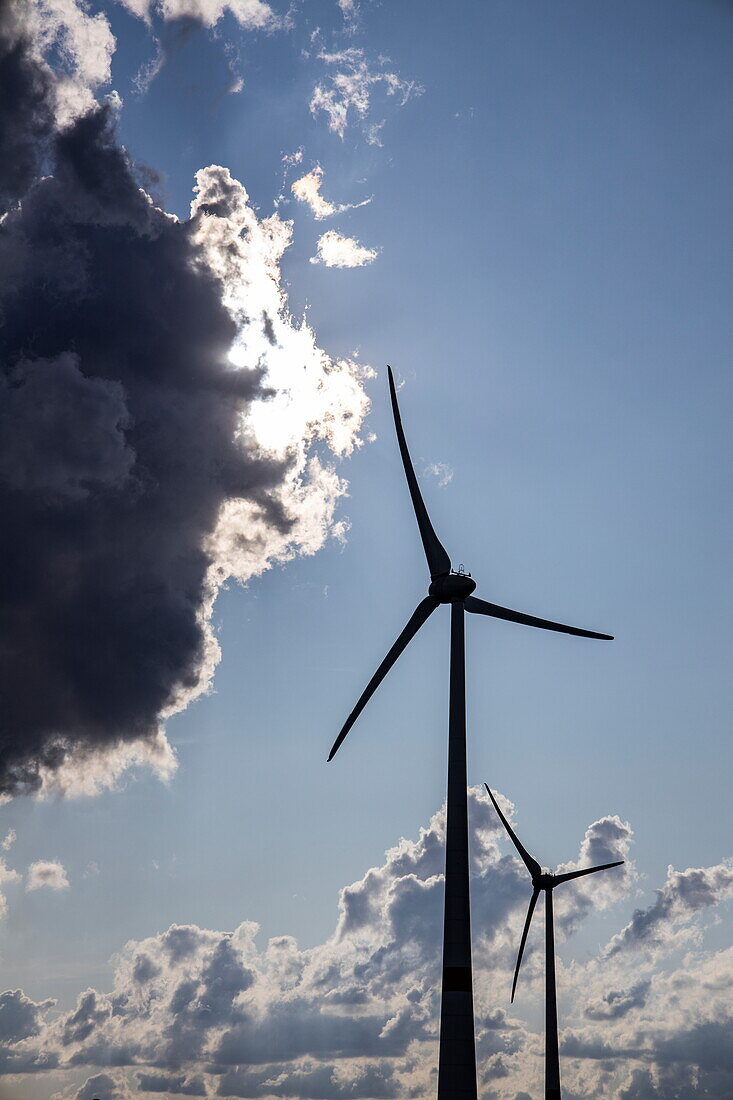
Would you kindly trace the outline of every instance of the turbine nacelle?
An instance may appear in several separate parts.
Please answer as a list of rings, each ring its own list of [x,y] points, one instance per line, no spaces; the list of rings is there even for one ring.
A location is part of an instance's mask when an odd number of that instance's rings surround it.
[[[542,866],[529,853],[519,839],[500,808],[488,784],[484,784],[497,814],[531,877],[533,889],[521,938],[513,982],[511,1000],[513,1001],[527,937],[538,898],[541,892],[545,890],[548,903],[548,919],[551,923],[552,900],[551,896],[552,890],[559,884],[622,865],[625,861],[619,860],[605,864],[559,874],[553,873],[547,868]]]
[[[473,592],[476,588],[476,582],[468,575],[457,571],[434,577],[429,587],[429,594],[441,603],[450,603],[456,600],[465,601]]]
[[[431,580],[428,593],[421,601],[367,685],[341,730],[329,753],[328,760],[332,760],[346,736],[366,704],[405,648],[434,611],[441,605],[461,605],[461,611],[557,632],[589,638],[610,640],[610,636],[543,619],[504,607],[475,597],[476,582],[464,572],[462,566],[454,570],[449,556],[435,532],[422,497],[405,439],[392,370],[388,367],[389,390],[398,445]]]

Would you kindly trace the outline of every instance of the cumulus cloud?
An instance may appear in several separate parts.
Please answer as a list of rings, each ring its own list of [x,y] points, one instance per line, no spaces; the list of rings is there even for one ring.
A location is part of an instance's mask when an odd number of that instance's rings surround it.
[[[60,83],[31,41],[39,6],[35,0],[3,24],[8,49],[0,57],[0,78],[15,89],[19,116],[47,109],[41,134],[52,172],[33,181],[40,159],[5,185],[26,190],[0,223],[0,307],[5,321],[0,336],[0,496],[5,521],[0,541],[5,582],[0,673],[3,682],[5,735],[0,753],[0,794],[24,790],[88,794],[118,783],[128,769],[147,765],[166,778],[176,765],[162,728],[165,719],[207,689],[220,653],[209,620],[218,589],[231,576],[242,582],[297,554],[317,552],[329,534],[342,539],[346,526],[334,516],[346,486],[327,457],[352,452],[368,405],[362,386],[368,369],[326,356],[308,325],[291,317],[280,281],[280,259],[291,242],[292,226],[278,217],[258,218],[243,186],[217,165],[199,171],[190,217],[181,222],[155,206],[115,133],[116,115],[111,104],[95,105],[60,126],[57,116]],[[70,26],[86,12],[57,0]],[[96,58],[100,21],[88,28]],[[82,69],[89,87],[96,67]]]
[[[92,1074],[95,1083],[106,1077],[113,1097],[143,1092],[176,1096],[386,1098],[425,1095],[432,1090],[436,1052],[442,920],[445,814],[442,808],[413,840],[402,839],[386,853],[384,860],[341,891],[333,934],[322,944],[303,949],[288,935],[260,943],[257,925],[246,921],[229,934],[187,924],[127,945],[118,957],[111,991],[85,990],[74,1007],[39,1025],[21,1041],[29,1073],[43,1063]],[[565,967],[559,960],[559,984],[570,1019],[564,1033],[564,1063],[569,1097],[618,1097],[639,1068],[661,1072],[684,1047],[684,1037],[696,1036],[695,1065],[703,1056],[704,1036],[724,1036],[733,980],[733,950],[729,957],[671,972],[667,978],[639,976],[624,986],[624,968],[601,956]],[[484,793],[474,788],[470,793],[471,856],[477,1044],[483,1092],[505,1100],[537,1094],[542,1071],[542,1038],[516,1014],[506,1011],[516,948],[527,901],[526,869],[514,856],[500,854],[506,838]],[[614,835],[611,816],[591,824],[579,848],[579,862],[599,845],[627,845],[625,829]],[[528,968],[521,1004],[541,1004],[543,967]],[[587,911],[585,900],[568,887],[568,905],[579,912],[565,927],[572,931]],[[633,887],[632,879],[621,880],[617,901]]]
[[[182,19],[195,21],[203,26],[211,28],[222,18],[225,13],[230,13],[242,27],[248,30],[275,30],[284,24],[265,0],[118,0],[133,14],[149,22],[154,15],[166,20]]]
[[[684,871],[677,871],[670,865],[664,886],[657,891],[656,901],[646,909],[636,909],[631,920],[621,932],[612,939],[607,949],[610,956],[632,949],[643,947],[649,949],[657,948],[671,941],[687,938],[692,917],[697,913],[733,896],[733,860],[728,859],[717,865],[705,868],[690,868]]]
[[[368,204],[372,199],[367,199],[355,204],[335,204],[325,199],[321,193],[321,189],[323,182],[323,169],[317,164],[313,170],[292,183],[291,190],[296,199],[306,203],[318,221]]]
[[[343,236],[333,230],[329,230],[318,239],[317,246],[317,254],[311,258],[311,263],[319,263],[329,267],[350,268],[362,266],[373,262],[379,252],[375,249],[370,249],[362,245],[355,239]]]
[[[56,891],[62,890],[69,887],[69,882],[66,871],[62,864],[57,861],[35,861],[28,867],[26,891],[30,892],[44,887]]]
[[[383,123],[371,123],[368,118],[375,89],[381,89],[389,96],[397,98],[399,106],[403,106],[412,98],[422,93],[422,87],[414,81],[407,81],[384,68],[388,59],[381,57],[375,66],[367,61],[364,51],[355,46],[334,52],[322,51],[317,55],[327,68],[327,76],[314,87],[310,102],[311,113],[315,117],[321,114],[325,115],[329,129],[343,139],[348,126],[355,121],[361,124],[370,144],[380,144],[379,131]]]
[[[119,955],[110,992],[86,989],[72,1009],[52,1015],[50,1002],[32,1002],[17,990],[0,998],[0,1073],[37,1074],[51,1069],[90,1076],[62,1093],[64,1100],[107,1096],[120,1100],[137,1095],[312,1098],[343,1100],[427,1095],[434,1089],[442,923],[445,814],[442,808],[414,839],[401,839],[378,864],[341,891],[333,934],[323,943],[304,949],[287,934],[260,944],[257,925],[246,921],[229,933],[184,924],[127,945]],[[733,1032],[733,951],[694,951],[679,962],[677,944],[665,940],[653,963],[640,942],[629,942],[625,951],[562,962],[573,954],[571,938],[558,957],[558,982],[561,996],[563,1073],[568,1097],[597,1100],[702,1095],[728,1100],[733,1079],[728,1058]],[[469,792],[477,1048],[482,1095],[511,1100],[541,1092],[543,1042],[535,1027],[543,991],[542,936],[534,929],[520,997],[509,1012],[508,998],[517,945],[528,898],[526,869],[513,853],[502,855],[507,840],[486,795],[476,789]],[[628,852],[632,829],[613,814],[589,825],[572,866]],[[589,898],[567,884],[560,940],[570,937],[589,911]],[[627,904],[636,887],[635,875],[621,873],[599,904]],[[719,874],[708,875],[710,905],[727,896]],[[686,910],[692,923],[708,908],[695,903]]]

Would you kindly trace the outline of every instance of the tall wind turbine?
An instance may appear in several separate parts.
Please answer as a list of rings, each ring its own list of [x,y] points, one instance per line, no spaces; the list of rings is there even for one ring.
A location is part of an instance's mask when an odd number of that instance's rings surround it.
[[[611,640],[611,636],[552,622],[477,599],[472,595],[477,583],[468,575],[452,570],[450,558],[435,533],[422,498],[404,436],[392,371],[388,366],[390,394],[396,432],[403,465],[430,574],[429,594],[422,600],[364,690],[333,744],[328,760],[333,757],[366,704],[412,638],[440,604],[451,605],[450,683],[444,925],[438,1100],[473,1100],[477,1098],[471,954],[466,759],[464,611],[583,637]]]
[[[545,926],[546,946],[546,960],[545,977],[546,981],[545,1016],[546,1031],[545,1100],[557,1100],[561,1098],[555,963],[553,891],[559,884],[624,864],[623,860],[557,875],[544,871],[536,860],[526,851],[502,812],[490,788],[485,784],[496,811],[531,876],[533,889],[521,939],[513,981],[511,1000],[513,1002],[524,949],[537,900],[541,891],[545,890],[546,916]]]

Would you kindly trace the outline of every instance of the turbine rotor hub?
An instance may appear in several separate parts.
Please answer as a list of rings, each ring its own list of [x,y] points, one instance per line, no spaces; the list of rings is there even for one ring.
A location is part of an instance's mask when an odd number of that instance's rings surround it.
[[[458,600],[465,600],[476,589],[476,583],[471,576],[460,572],[453,572],[433,578],[429,588],[429,594],[435,597],[442,603],[448,603]]]

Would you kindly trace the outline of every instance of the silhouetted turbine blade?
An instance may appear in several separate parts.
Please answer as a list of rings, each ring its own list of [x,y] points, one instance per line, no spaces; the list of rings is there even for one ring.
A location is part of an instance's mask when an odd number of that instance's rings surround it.
[[[438,600],[431,596],[427,596],[421,601],[405,627],[367,685],[336,739],[327,760],[331,761],[346,736],[366,704],[397,659],[420,628],[439,604]]]
[[[471,596],[465,600],[465,609],[472,613],[480,614],[526,625],[583,637],[605,640],[613,640],[613,636],[573,627],[532,616],[496,605]]]
[[[391,401],[396,431],[404,469],[430,572],[432,578],[450,573],[451,567],[450,558],[437,537],[430,521],[416,478],[404,435],[391,366],[388,366],[388,373]]]
[[[625,861],[622,860],[603,865],[596,866],[559,875],[554,876],[556,884],[574,879],[607,869],[622,865]]]
[[[519,840],[500,808],[491,790],[485,782],[486,789],[491,799],[495,809],[504,826],[532,877],[534,877],[541,874],[541,868],[538,862],[532,857],[529,854]]]
[[[530,901],[520,944],[512,987],[511,1002],[513,1002],[523,954],[533,914],[540,891],[539,888],[535,888]]]

